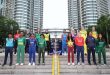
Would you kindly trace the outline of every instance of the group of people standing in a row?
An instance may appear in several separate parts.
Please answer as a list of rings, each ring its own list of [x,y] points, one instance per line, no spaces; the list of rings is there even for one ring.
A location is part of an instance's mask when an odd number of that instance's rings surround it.
[[[77,64],[80,65],[80,53],[81,55],[82,63],[84,66],[84,55],[87,55],[88,59],[88,62],[91,66],[91,61],[90,57],[92,52],[93,61],[96,66],[97,62],[96,64],[95,52],[99,53],[98,54],[99,62],[100,65],[101,63],[101,54],[103,55],[104,63],[105,65],[106,63],[106,57],[105,46],[105,42],[102,37],[102,34],[97,34],[96,30],[95,32],[95,27],[92,28],[92,32],[91,30],[87,36],[87,31],[82,27],[80,31],[76,34],[75,34],[74,30],[72,30],[67,34],[65,29],[64,31],[61,38],[61,47],[60,51],[61,49],[61,54],[63,55],[67,55],[68,52],[68,65],[70,65],[70,59],[72,56],[72,65],[75,65],[74,60],[74,53],[77,53]],[[35,65],[36,61],[35,58],[36,60],[36,50],[38,53],[38,63],[40,66],[41,60],[41,56],[42,58],[42,64],[45,64],[45,52],[46,50],[49,56],[49,53],[51,49],[51,42],[50,35],[46,29],[46,32],[44,34],[40,34],[39,29],[38,29],[36,34],[33,34],[33,33],[29,36],[28,40],[28,44],[29,50],[28,49],[29,57],[29,64],[27,65]],[[14,35],[14,37],[13,39],[12,34],[9,34],[7,39],[6,37],[6,39],[5,56],[3,66],[6,65],[7,61],[8,53],[10,53],[10,65],[9,63],[10,67],[12,65],[13,57],[13,47],[16,54],[16,50],[17,52],[17,61],[16,65],[24,65],[24,63],[25,49],[27,48],[26,43],[26,38],[23,33],[23,32],[18,33],[18,31],[17,30],[17,34]]]
[[[6,65],[7,63],[8,54],[10,53],[10,65],[9,63],[10,67],[12,65],[13,57],[13,48],[14,50],[15,55],[17,52],[17,61],[16,65],[24,65],[24,61],[25,51],[27,48],[28,47],[30,49],[28,50],[29,56],[29,64],[27,65],[35,65],[36,61],[36,49],[38,53],[38,63],[40,66],[41,60],[41,56],[42,58],[42,64],[45,65],[45,50],[49,52],[49,48],[50,48],[48,44],[49,44],[50,36],[47,32],[44,34],[40,34],[39,32],[34,35],[32,32],[28,38],[28,45],[27,47],[26,45],[26,37],[25,37],[23,32],[20,32],[20,34],[17,30],[17,32],[14,36],[14,38],[13,38],[11,33],[10,32],[7,39],[6,37],[6,40],[5,45],[6,43],[5,51],[5,55],[4,62],[2,66]]]
[[[74,53],[77,53],[77,64],[80,65],[80,55],[81,53],[82,64],[83,66],[85,62],[84,61],[84,55],[87,55],[88,63],[90,66],[91,64],[91,55],[92,53],[93,62],[96,66],[97,65],[96,60],[95,53],[98,53],[98,63],[101,64],[101,54],[103,57],[104,64],[106,64],[106,53],[105,48],[106,44],[104,38],[103,40],[102,34],[98,34],[95,29],[95,27],[92,27],[92,31],[88,32],[88,33],[87,35],[87,31],[82,27],[80,31],[79,31],[75,36],[74,31],[73,29],[70,34],[69,32],[67,36],[66,32],[64,32],[64,34],[62,36],[62,54],[65,55],[66,55],[67,51],[68,53],[68,65],[70,65],[70,54],[72,58],[72,65],[75,65],[74,60]]]

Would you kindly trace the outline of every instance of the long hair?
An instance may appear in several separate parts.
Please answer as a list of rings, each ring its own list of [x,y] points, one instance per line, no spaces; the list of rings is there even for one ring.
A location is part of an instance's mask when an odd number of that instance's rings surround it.
[[[70,38],[73,43],[73,38],[71,33],[69,33],[68,32],[67,40],[70,40]],[[68,35],[70,34],[71,36]]]

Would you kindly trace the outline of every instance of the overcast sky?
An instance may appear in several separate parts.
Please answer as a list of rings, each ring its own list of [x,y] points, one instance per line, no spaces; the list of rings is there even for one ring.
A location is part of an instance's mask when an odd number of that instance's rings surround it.
[[[43,20],[43,28],[68,28],[68,4],[67,0],[44,0],[44,5]]]

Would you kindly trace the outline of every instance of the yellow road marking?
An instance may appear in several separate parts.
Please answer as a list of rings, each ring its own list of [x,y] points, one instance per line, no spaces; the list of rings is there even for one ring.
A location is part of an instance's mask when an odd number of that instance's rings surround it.
[[[52,60],[52,75],[60,75],[60,67],[59,56],[57,55],[53,55]]]

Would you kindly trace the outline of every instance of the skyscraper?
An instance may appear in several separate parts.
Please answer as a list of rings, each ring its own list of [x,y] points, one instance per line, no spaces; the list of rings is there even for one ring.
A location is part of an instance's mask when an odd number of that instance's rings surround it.
[[[110,0],[108,0],[108,5],[109,13],[110,15]]]
[[[0,0],[0,15],[3,15],[3,11],[4,9],[3,8],[4,4],[4,0]]]
[[[77,0],[68,0],[68,22],[69,28],[73,28],[77,29],[78,27],[78,9],[76,8],[78,8],[77,4]]]
[[[97,0],[82,0],[81,3],[81,8],[82,14],[81,12],[82,20],[82,26],[86,27],[91,26],[93,26],[97,24],[98,14],[98,8],[97,7],[98,3],[97,5]]]
[[[5,16],[14,20],[14,4],[15,6],[14,1],[16,0],[4,0],[4,16]]]
[[[25,30],[30,28],[30,20],[29,22],[30,18],[30,0],[15,0],[15,4],[14,15],[14,19],[18,22],[20,29]]]
[[[72,15],[70,16],[74,15],[79,17],[77,18],[69,18],[69,27],[75,27],[76,25],[72,23],[75,23],[71,21],[73,21],[73,19],[77,20],[78,24],[77,22],[77,27],[80,28],[82,26],[86,27],[87,28],[89,26],[93,26],[97,25],[97,19],[100,18],[101,15],[105,15],[108,14],[108,0],[68,0],[69,2],[69,3],[68,7],[69,5],[68,9],[69,7],[68,14],[69,16]],[[77,10],[70,9],[72,7],[75,9]],[[76,3],[73,5],[73,2]],[[74,6],[76,4],[78,5]],[[77,11],[77,13],[74,12]]]
[[[32,14],[33,18],[32,16],[33,20],[32,22],[33,26],[33,30],[37,29],[37,28],[41,29],[43,24],[43,0],[33,0],[33,6],[32,10],[33,16]]]

